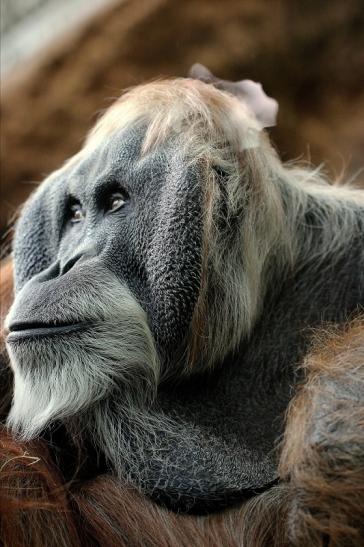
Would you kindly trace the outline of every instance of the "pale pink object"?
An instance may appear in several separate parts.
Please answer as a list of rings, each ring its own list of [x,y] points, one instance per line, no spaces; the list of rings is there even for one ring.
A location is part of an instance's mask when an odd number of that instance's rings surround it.
[[[278,110],[278,102],[274,99],[268,96],[264,91],[261,84],[250,80],[242,80],[237,82],[233,82],[217,78],[202,64],[196,63],[191,68],[189,72],[189,77],[200,80],[213,85],[220,90],[226,91],[235,96],[245,104],[252,112],[259,123],[263,127],[270,127],[276,125],[276,121]]]

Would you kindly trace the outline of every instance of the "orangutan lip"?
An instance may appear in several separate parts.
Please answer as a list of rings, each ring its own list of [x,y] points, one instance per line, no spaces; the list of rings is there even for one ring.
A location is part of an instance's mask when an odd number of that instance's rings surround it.
[[[87,322],[83,322],[71,324],[51,325],[44,323],[14,323],[9,326],[9,333],[6,339],[9,343],[31,338],[40,338],[71,333],[84,330],[91,326],[91,323]]]

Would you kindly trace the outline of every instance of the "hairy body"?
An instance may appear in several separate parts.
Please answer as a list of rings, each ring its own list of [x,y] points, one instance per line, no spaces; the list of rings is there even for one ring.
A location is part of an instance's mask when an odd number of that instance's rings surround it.
[[[102,474],[91,478],[65,483],[56,462],[57,458],[45,441],[17,442],[3,430],[0,439],[0,475],[2,487],[0,496],[1,540],[6,545],[64,547],[87,545],[140,547],[140,545],[174,547],[227,545],[233,547],[248,545],[259,547],[303,545],[340,547],[344,544],[353,547],[362,545],[364,515],[361,502],[364,495],[363,442],[362,425],[364,417],[364,404],[358,395],[364,391],[364,322],[356,321],[343,331],[330,331],[317,337],[314,351],[306,356],[302,387],[290,405],[280,459],[280,484],[232,509],[204,517],[178,515],[160,507],[112,476]],[[6,272],[2,269],[2,281],[11,280],[9,265]],[[8,282],[4,298],[11,293],[11,282]],[[5,389],[2,397],[9,402]],[[317,408],[325,410],[317,416]]]
[[[312,343],[314,330],[330,323],[346,323],[364,304],[364,200],[362,190],[330,186],[318,172],[282,164],[250,110],[235,97],[208,84],[187,79],[151,83],[126,93],[100,120],[79,153],[45,181],[25,206],[18,224],[14,245],[16,297],[7,319],[7,342],[14,379],[14,397],[7,424],[14,434],[25,440],[50,433],[56,420],[71,443],[81,446],[100,467],[86,473],[111,472],[117,478],[172,509],[197,513],[215,511],[269,488],[259,499],[275,512],[283,505],[290,514],[287,531],[294,517],[285,485],[271,486],[279,479],[277,443],[284,432],[284,414],[298,382],[302,381],[301,365]],[[349,376],[352,401],[361,397],[360,383]],[[249,512],[261,503],[253,501],[243,508]],[[60,469],[68,476],[60,455]]]

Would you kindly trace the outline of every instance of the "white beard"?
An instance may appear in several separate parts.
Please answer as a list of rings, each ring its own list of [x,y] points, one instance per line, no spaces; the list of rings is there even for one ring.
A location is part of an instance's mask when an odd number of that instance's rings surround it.
[[[34,338],[7,344],[14,376],[14,394],[12,407],[6,423],[14,434],[26,440],[36,437],[46,426],[55,420],[71,417],[105,399],[118,389],[125,393],[125,403],[130,405],[132,400],[142,403],[153,397],[159,378],[159,364],[152,335],[150,331],[145,313],[130,292],[111,277],[108,281],[103,280],[103,290],[101,295],[87,293],[78,295],[79,308],[78,313],[80,317],[87,318],[92,317],[92,310],[99,309],[94,323],[87,331],[70,333],[46,338]]]

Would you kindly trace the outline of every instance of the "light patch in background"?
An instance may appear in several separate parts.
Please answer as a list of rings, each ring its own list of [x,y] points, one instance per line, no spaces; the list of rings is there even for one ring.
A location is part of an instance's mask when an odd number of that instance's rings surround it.
[[[1,77],[7,76],[11,72],[26,66],[26,62],[33,61],[45,50],[65,35],[77,30],[81,23],[85,23],[99,11],[114,4],[120,4],[124,0],[1,0]]]

